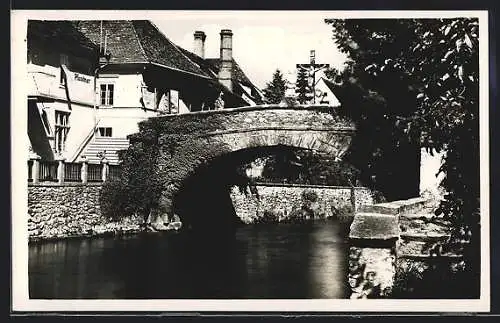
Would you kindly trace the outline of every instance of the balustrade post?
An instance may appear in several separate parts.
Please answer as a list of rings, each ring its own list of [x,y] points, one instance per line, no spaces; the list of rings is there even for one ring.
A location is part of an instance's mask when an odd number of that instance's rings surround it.
[[[88,179],[88,161],[85,156],[82,156],[81,159],[81,180],[83,184],[86,184]]]
[[[65,171],[65,158],[60,158],[58,159],[57,176],[58,182],[59,184],[63,184],[64,183]]]
[[[33,160],[32,169],[32,183],[39,183],[39,177],[40,161],[41,157],[39,156],[35,156],[31,158]]]
[[[108,161],[104,156],[102,160],[101,159],[102,167],[102,181],[105,182],[108,176],[109,170],[109,163]]]

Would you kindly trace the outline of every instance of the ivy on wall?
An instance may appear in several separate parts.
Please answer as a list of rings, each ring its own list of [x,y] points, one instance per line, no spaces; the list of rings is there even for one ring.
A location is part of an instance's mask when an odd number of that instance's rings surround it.
[[[221,128],[222,123],[219,115],[199,115],[188,118],[155,118],[147,120],[139,124],[139,133],[129,136],[131,144],[128,149],[120,154],[122,166],[122,171],[119,178],[105,183],[100,198],[103,214],[112,218],[118,218],[134,214],[143,215],[145,222],[151,216],[165,215],[173,216],[172,207],[173,197],[182,184],[183,180],[189,177],[199,165],[210,162],[214,158],[230,151],[223,143],[207,137],[207,133]]]
[[[139,132],[129,136],[130,144],[129,148],[121,153],[122,171],[120,178],[105,183],[100,198],[103,214],[112,218],[134,215],[141,215],[147,223],[148,218],[166,215],[170,217],[174,215],[175,208],[174,203],[178,194],[189,181],[190,177],[197,176],[201,165],[213,165],[221,162],[221,157],[233,152],[228,145],[210,134],[216,131],[222,131],[234,125],[243,116],[223,113],[196,114],[169,116],[149,119],[139,124]],[[246,159],[250,156],[271,154],[270,162],[265,169],[267,178],[274,180],[279,177],[307,184],[356,185],[356,170],[342,163],[324,161],[312,152],[291,147],[280,148],[276,151],[254,147],[247,150],[230,155],[236,161]],[[247,187],[251,181],[246,175],[245,171],[233,163],[223,160],[221,166],[215,169],[224,169],[225,182]],[[281,168],[285,163],[278,161],[279,156],[288,156],[287,151],[291,153],[301,166],[297,169],[294,165],[288,173]],[[271,111],[272,118],[290,118],[284,121],[291,122],[292,117]],[[253,112],[245,112],[245,119],[255,114],[254,119],[263,119]],[[314,115],[317,122],[324,122],[321,116]],[[304,118],[303,112],[299,117]]]

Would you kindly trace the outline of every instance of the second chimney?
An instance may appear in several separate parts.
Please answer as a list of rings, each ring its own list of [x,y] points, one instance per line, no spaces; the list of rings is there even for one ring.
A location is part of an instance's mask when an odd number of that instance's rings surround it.
[[[221,63],[219,72],[218,76],[219,82],[225,86],[231,91],[233,91],[232,80],[232,70],[233,66],[232,53],[232,38],[233,34],[231,30],[223,29],[220,33],[221,38],[220,47],[220,59]]]
[[[205,44],[206,34],[202,31],[195,31],[194,34],[194,53],[202,58],[204,58],[205,54]]]

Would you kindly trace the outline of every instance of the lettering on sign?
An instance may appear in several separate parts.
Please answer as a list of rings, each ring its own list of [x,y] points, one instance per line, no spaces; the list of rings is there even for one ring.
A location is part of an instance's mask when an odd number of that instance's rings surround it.
[[[81,75],[77,73],[74,74],[74,79],[77,81],[85,82],[86,83],[90,83],[91,79]]]

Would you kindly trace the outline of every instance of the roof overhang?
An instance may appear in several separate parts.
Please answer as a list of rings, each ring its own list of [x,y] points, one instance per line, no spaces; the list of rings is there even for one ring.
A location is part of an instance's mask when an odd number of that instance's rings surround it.
[[[173,71],[182,73],[196,77],[203,79],[212,80],[212,78],[208,76],[206,76],[199,74],[190,72],[175,68],[164,65],[159,63],[151,62],[149,64],[162,68]]]
[[[111,62],[106,64],[102,67],[99,69],[99,73],[103,74],[108,73],[135,73],[143,71],[145,67],[150,63],[146,62],[143,62],[140,61],[136,62],[129,62],[125,63]]]

